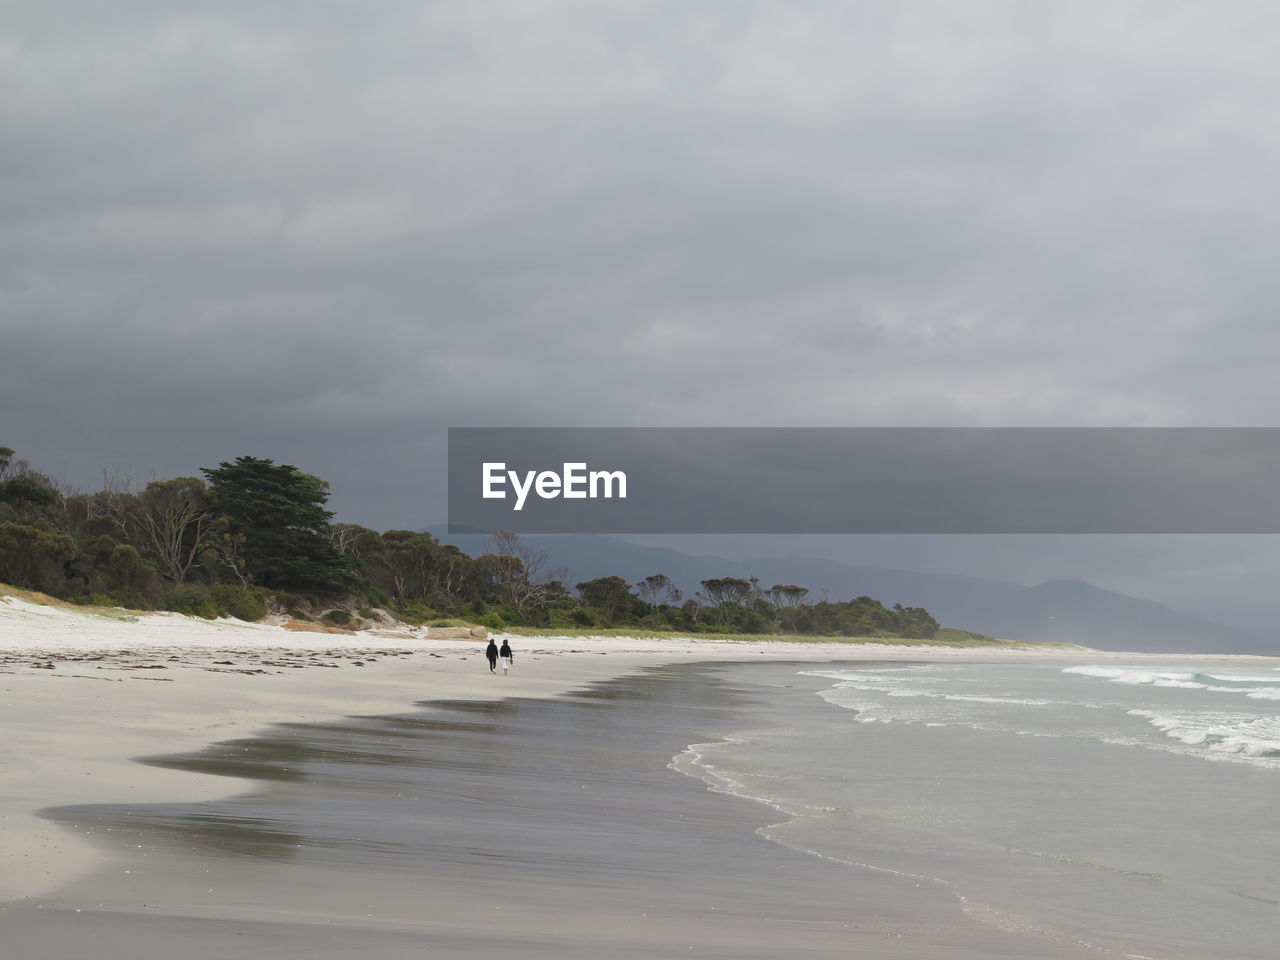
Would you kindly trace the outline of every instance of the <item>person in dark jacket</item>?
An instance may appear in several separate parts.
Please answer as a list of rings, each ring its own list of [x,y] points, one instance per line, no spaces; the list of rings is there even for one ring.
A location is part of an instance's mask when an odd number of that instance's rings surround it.
[[[490,673],[496,672],[496,667],[499,655],[499,650],[493,639],[490,639],[486,650],[486,654],[489,664]]]
[[[499,652],[499,656],[502,664],[502,674],[506,675],[513,663],[513,653],[508,641],[504,639],[504,641]]]

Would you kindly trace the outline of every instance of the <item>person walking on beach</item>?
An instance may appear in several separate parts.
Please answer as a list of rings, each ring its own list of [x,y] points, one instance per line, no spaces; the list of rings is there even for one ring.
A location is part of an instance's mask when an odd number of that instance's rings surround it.
[[[499,651],[497,646],[492,638],[490,638],[486,650],[486,656],[488,660],[490,672],[492,673],[496,672],[496,667],[499,655]]]
[[[503,675],[507,675],[513,662],[513,653],[508,641],[504,639],[504,641],[499,652],[502,666],[502,671]]]

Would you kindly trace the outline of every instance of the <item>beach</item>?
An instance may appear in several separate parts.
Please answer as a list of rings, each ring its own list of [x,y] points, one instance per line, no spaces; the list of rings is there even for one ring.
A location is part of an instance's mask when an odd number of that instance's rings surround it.
[[[760,797],[707,782],[680,764],[697,742],[731,743],[734,731],[773,708],[761,693],[792,686],[797,671],[852,664],[1073,664],[1082,651],[612,638],[511,638],[517,660],[510,676],[490,675],[480,642],[433,639],[428,630],[314,634],[243,622],[73,611],[10,597],[0,599],[0,670],[4,671],[0,891],[6,935],[23,956],[169,956],[180,942],[189,956],[265,956],[468,957],[848,955],[891,957],[1096,956],[1094,947],[984,920],[946,885],[806,853],[759,832],[780,818]],[[1139,662],[1139,656],[1088,652],[1091,663]],[[756,664],[778,666],[761,674],[736,673]],[[1243,668],[1261,658],[1218,658]],[[804,710],[827,708],[806,693]]]

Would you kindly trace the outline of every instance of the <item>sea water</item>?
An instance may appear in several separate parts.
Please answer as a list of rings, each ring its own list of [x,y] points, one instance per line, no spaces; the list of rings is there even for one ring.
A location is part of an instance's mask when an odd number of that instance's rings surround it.
[[[777,813],[760,835],[812,856],[945,887],[971,916],[1003,929],[1125,956],[1181,960],[1260,960],[1277,956],[1280,933],[1280,668],[1210,661],[1161,665],[1094,663],[1085,656],[1072,664],[908,664],[757,665],[721,669],[720,675],[758,693],[757,721],[715,742],[693,744],[673,760],[673,768],[705,780],[712,789],[761,801]]]

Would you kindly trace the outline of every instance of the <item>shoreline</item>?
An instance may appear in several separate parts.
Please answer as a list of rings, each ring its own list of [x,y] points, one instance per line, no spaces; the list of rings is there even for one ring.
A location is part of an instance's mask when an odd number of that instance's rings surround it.
[[[291,631],[278,627],[234,621],[198,621],[176,615],[121,619],[38,605],[0,596],[0,716],[8,735],[0,753],[0,816],[7,840],[0,848],[0,902],[34,899],[93,869],[101,857],[93,847],[37,814],[43,808],[76,804],[210,801],[244,792],[250,782],[138,764],[139,756],[185,752],[260,731],[275,723],[319,723],[347,716],[400,713],[420,701],[556,697],[594,682],[626,676],[648,666],[689,662],[947,660],[1028,662],[1173,660],[1191,655],[1128,654],[1096,651],[841,644],[750,643],[712,640],[510,636],[517,658],[510,676],[489,675],[481,643],[378,632],[339,635]],[[1228,662],[1268,661],[1261,657],[1209,655]]]
[[[12,945],[26,955],[87,955],[92,950],[156,960],[182,952],[200,960],[297,954],[334,960],[360,955],[399,960],[430,953],[448,960],[480,956],[559,960],[610,956],[640,960],[689,954],[766,960],[800,951],[817,956],[865,955],[886,960],[980,960],[1013,955],[1085,960],[1079,950],[1031,945],[966,917],[946,890],[799,854],[758,834],[772,814],[752,800],[721,795],[668,767],[689,742],[719,738],[759,719],[760,690],[731,678],[765,669],[767,677],[791,677],[803,662],[701,663],[646,668],[557,697],[431,702],[415,713],[279,727],[160,762],[186,770],[236,771],[249,787],[234,798],[196,804],[111,804],[46,811],[68,829],[93,838],[108,860],[45,900],[1,906]],[[805,708],[825,712],[817,699]]]

